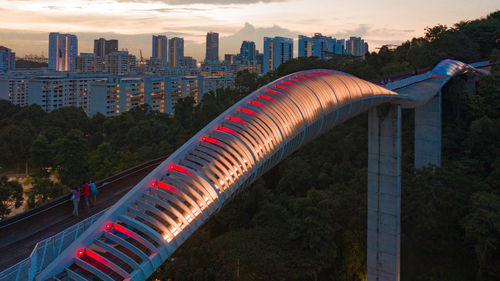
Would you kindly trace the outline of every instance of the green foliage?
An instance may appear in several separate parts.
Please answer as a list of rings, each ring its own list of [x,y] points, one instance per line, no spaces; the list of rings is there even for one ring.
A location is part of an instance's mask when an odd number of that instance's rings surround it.
[[[71,130],[62,140],[58,150],[57,159],[59,166],[59,179],[64,185],[72,187],[81,185],[83,181],[89,180],[88,162],[87,158],[88,144],[87,140],[83,137],[83,133],[78,130]]]
[[[477,192],[472,195],[470,199],[469,206],[470,213],[464,218],[463,223],[467,238],[473,243],[478,265],[477,280],[495,280],[500,274],[500,264],[498,261],[500,250],[497,245],[500,245],[500,196],[497,189],[497,193],[485,192]]]
[[[11,209],[21,207],[23,200],[23,190],[21,185],[16,181],[9,181],[6,176],[1,176],[0,179],[0,219],[4,218],[11,213]]]
[[[27,192],[28,199],[27,202],[27,210],[38,206],[48,201],[68,193],[70,189],[62,184],[60,183],[53,183],[50,179],[46,178],[35,178],[32,189]]]

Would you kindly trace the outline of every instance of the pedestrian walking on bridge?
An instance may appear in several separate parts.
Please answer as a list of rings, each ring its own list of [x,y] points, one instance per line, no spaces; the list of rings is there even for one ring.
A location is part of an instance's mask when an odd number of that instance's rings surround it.
[[[98,193],[98,190],[96,185],[94,179],[91,179],[89,184],[90,190],[90,201],[91,207],[94,207],[96,204],[96,197]]]
[[[82,187],[81,186],[81,191],[83,196],[83,200],[85,203],[87,207],[87,213],[91,212],[90,211],[89,201],[90,193],[90,188],[89,184],[84,181]]]
[[[74,209],[73,210],[73,215],[77,217],[79,216],[78,211],[79,204],[80,198],[80,189],[79,191],[78,187],[73,187],[71,191],[72,194],[71,199],[72,200]]]

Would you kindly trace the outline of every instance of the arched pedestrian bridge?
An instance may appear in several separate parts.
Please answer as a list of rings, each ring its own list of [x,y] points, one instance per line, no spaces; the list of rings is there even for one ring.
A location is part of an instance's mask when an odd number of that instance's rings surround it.
[[[418,165],[439,164],[440,146],[440,89],[452,76],[477,71],[474,67],[457,61],[445,60],[424,77],[411,77],[403,84],[399,81],[382,87],[342,72],[329,70],[311,70],[295,73],[277,80],[255,91],[227,110],[200,131],[147,176],[116,204],[109,209],[89,228],[44,269],[36,274],[36,280],[84,280],[96,278],[107,281],[118,280],[145,280],[199,227],[233,197],[263,174],[306,143],[348,119],[369,110],[368,263],[368,280],[399,280],[399,227],[400,191],[401,107],[417,107],[416,121],[416,151],[420,156]],[[386,103],[390,104],[389,110],[378,110],[377,106]]]

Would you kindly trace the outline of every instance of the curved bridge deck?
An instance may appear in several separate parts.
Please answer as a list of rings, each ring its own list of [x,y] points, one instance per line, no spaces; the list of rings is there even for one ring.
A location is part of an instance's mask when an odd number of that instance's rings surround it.
[[[251,94],[219,116],[143,179],[116,204],[109,209],[46,268],[36,268],[30,275],[30,279],[44,280],[57,275],[70,280],[83,280],[95,278],[103,280],[144,280],[174,252],[192,233],[227,201],[282,159],[299,148],[304,144],[342,122],[361,112],[385,102],[397,103],[405,107],[413,107],[417,104],[428,102],[451,76],[475,70],[468,65],[451,61],[435,68],[432,72],[398,81],[381,87],[347,74],[329,70],[314,70],[295,73],[277,80]]]

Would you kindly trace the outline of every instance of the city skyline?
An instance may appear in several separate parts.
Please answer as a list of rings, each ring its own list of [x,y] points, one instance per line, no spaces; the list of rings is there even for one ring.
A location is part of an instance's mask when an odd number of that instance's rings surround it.
[[[184,37],[186,54],[202,60],[205,54],[205,40],[206,32],[213,31],[220,34],[220,55],[237,52],[243,40],[255,41],[258,51],[263,49],[263,37],[272,37],[276,36],[291,37],[296,41],[299,34],[310,36],[317,32],[338,38],[347,38],[351,36],[361,36],[369,43],[371,51],[383,44],[397,44],[423,34],[425,27],[440,24],[451,25],[456,22],[485,16],[499,7],[493,1],[487,0],[471,2],[465,1],[442,1],[435,3],[427,0],[403,5],[393,1],[343,3],[339,1],[265,1],[223,0],[216,1],[196,0],[189,1],[167,0],[160,1],[124,0],[91,1],[87,0],[64,1],[56,0],[45,1],[35,0],[31,1],[9,0],[0,7],[0,16],[4,19],[0,34],[3,45],[12,49],[21,57],[27,54],[48,54],[48,32],[72,33],[78,35],[80,52],[92,52],[94,39],[101,37],[119,39],[120,49],[125,48],[137,56],[141,49],[145,58],[151,57],[151,34],[163,34],[169,37]],[[295,42],[295,57],[298,51]],[[202,20],[204,25],[197,24]]]

